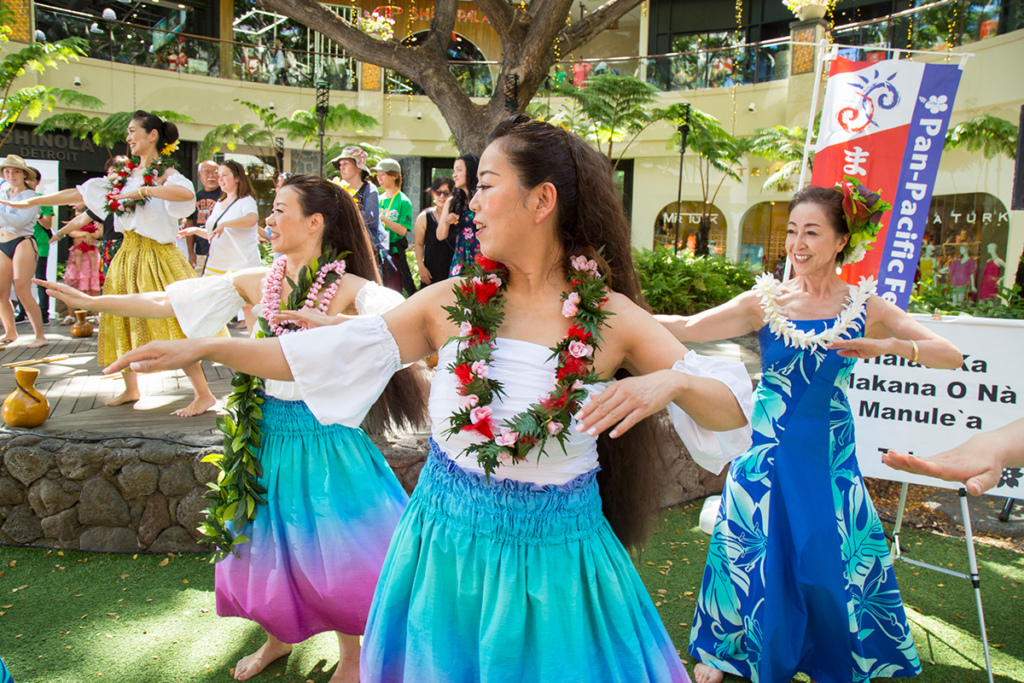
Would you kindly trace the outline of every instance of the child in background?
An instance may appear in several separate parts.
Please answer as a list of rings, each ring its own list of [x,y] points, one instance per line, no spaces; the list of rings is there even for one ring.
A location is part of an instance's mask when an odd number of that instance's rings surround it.
[[[100,272],[99,253],[96,246],[96,239],[101,235],[101,227],[92,222],[68,234],[74,240],[69,252],[69,257],[66,267],[64,279],[65,283],[84,293],[94,296],[100,295]],[[74,311],[69,309],[69,315],[62,321],[61,325],[67,325],[74,322]],[[83,210],[78,210],[75,215],[80,215]]]

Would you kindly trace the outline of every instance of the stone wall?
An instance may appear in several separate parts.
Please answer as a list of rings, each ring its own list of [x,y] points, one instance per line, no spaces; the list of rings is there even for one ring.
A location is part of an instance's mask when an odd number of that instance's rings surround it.
[[[193,447],[140,438],[106,439],[92,444],[65,440],[56,432],[51,438],[29,435],[0,434],[0,545],[23,545],[66,548],[103,552],[194,552],[210,549],[197,543],[201,536],[196,527],[205,519],[207,482],[215,481],[218,469],[200,460],[207,454],[221,451],[222,437],[218,434],[167,434],[168,439],[198,445]],[[696,466],[673,431],[677,455],[665,464],[665,479],[660,501],[663,508],[722,491],[725,475],[716,476]],[[427,442],[423,436],[409,436],[390,442],[373,437],[408,492],[413,489],[426,458]],[[78,439],[89,435],[76,433]]]

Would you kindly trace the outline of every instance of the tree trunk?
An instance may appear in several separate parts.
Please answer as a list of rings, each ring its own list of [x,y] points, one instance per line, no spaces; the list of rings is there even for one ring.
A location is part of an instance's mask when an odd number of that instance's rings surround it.
[[[446,52],[458,13],[458,0],[436,0],[429,38],[415,47],[371,38],[313,0],[258,0],[263,7],[285,15],[315,30],[344,48],[355,59],[393,70],[416,83],[435,104],[448,123],[460,152],[481,155],[489,132],[511,111],[523,112],[558,59],[590,41],[609,25],[640,4],[643,0],[610,0],[582,20],[567,24],[573,6],[572,0],[532,0],[526,5],[510,5],[504,0],[476,0],[476,4],[498,34],[503,48],[500,70],[490,102],[483,105],[473,103],[449,69]],[[513,102],[507,102],[505,84],[517,82],[517,92]]]
[[[709,237],[711,226],[711,220],[709,215],[702,214],[699,223],[697,232],[695,236],[695,248],[694,252],[696,256],[709,256]]]

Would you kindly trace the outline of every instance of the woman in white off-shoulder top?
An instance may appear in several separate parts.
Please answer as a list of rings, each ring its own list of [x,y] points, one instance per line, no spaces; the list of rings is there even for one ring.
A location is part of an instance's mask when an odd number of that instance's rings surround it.
[[[624,547],[642,542],[656,505],[663,448],[670,442],[656,414],[669,404],[684,439],[701,432],[707,445],[744,450],[749,444],[750,380],[740,363],[706,362],[674,339],[644,308],[631,253],[629,230],[606,160],[582,140],[557,127],[519,115],[499,124],[480,160],[478,189],[471,202],[483,257],[465,279],[431,285],[381,317],[362,318],[275,340],[202,340],[154,344],[126,355],[114,366],[153,371],[207,358],[273,379],[295,380],[308,406],[322,423],[357,424],[388,378],[403,365],[440,350],[441,361],[431,389],[432,450],[393,539],[375,595],[364,640],[360,680],[366,683],[472,681],[687,682],[688,678],[673,644]],[[612,381],[623,371],[637,376]]]
[[[132,164],[113,168],[107,177],[93,178],[77,187],[19,202],[7,202],[14,208],[85,203],[88,210],[62,228],[57,235],[62,236],[94,220],[100,221],[113,211],[115,229],[123,235],[123,243],[107,270],[103,290],[106,294],[119,295],[161,291],[173,282],[196,277],[194,270],[174,244],[179,220],[192,214],[195,209],[195,192],[191,181],[174,169],[169,157],[178,147],[178,133],[175,124],[141,110],[134,113],[128,125],[126,138]],[[99,366],[107,366],[120,355],[155,339],[183,339],[185,335],[174,319],[144,319],[105,314],[100,319],[97,354]],[[174,414],[185,417],[201,414],[216,406],[216,399],[210,391],[200,364],[194,363],[183,369],[194,390],[193,402]],[[135,372],[125,371],[125,391],[105,404],[111,406],[137,401],[141,397]],[[219,333],[227,336],[226,329]]]
[[[408,498],[380,452],[359,428],[360,423],[321,425],[316,421],[293,382],[268,381],[261,388],[261,417],[252,425],[261,431],[257,457],[266,505],[256,505],[254,518],[246,528],[229,523],[234,539],[212,536],[221,551],[233,552],[217,564],[215,589],[218,615],[253,619],[267,631],[267,643],[235,665],[235,677],[243,681],[259,673],[266,665],[291,651],[291,646],[321,632],[336,631],[341,653],[336,679],[355,680],[358,675],[359,642],[392,534]],[[267,223],[273,248],[281,255],[274,268],[254,268],[220,276],[181,281],[160,292],[114,297],[89,297],[65,285],[43,283],[52,294],[76,307],[147,318],[175,317],[190,340],[212,335],[245,304],[260,318],[261,334],[292,331],[290,324],[282,326],[266,306],[288,300],[292,282],[303,283],[302,273],[316,257],[325,272],[344,275],[325,278],[313,306],[323,305],[323,314],[380,314],[405,301],[401,295],[380,285],[371,246],[354,203],[339,186],[312,176],[294,176],[278,192]],[[386,423],[413,425],[426,422],[426,382],[418,365],[399,372],[376,409]],[[324,263],[346,253],[340,266]]]

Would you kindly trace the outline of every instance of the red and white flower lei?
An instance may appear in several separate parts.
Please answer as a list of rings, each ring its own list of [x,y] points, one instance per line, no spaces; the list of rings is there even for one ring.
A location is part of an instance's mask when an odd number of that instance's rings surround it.
[[[138,158],[118,164],[112,170],[108,182],[108,191],[105,196],[105,202],[108,212],[121,216],[131,213],[139,206],[145,204],[148,198],[130,199],[114,199],[121,194],[127,180],[138,166]],[[156,181],[168,168],[174,166],[171,162],[159,156],[143,170],[143,186],[156,187]]]
[[[501,293],[507,286],[508,271],[502,264],[479,256],[465,271],[465,279],[455,286],[456,304],[446,308],[450,320],[459,326],[460,335],[449,340],[458,344],[455,363],[448,367],[458,380],[459,410],[450,417],[447,434],[472,431],[486,440],[472,445],[466,451],[474,456],[489,477],[500,465],[510,465],[524,460],[531,449],[537,445],[542,455],[548,438],[555,438],[564,451],[570,421],[588,395],[584,385],[599,382],[600,378],[593,370],[594,359],[599,346],[601,328],[609,314],[602,309],[607,300],[607,282],[594,260],[578,254],[570,259],[571,290],[562,294],[562,315],[573,320],[568,333],[552,350],[552,357],[558,359],[554,387],[549,394],[499,427],[494,423],[491,405],[495,397],[503,394],[501,383],[489,377],[491,356],[494,350],[496,329],[503,319]]]
[[[339,259],[326,264],[318,270],[316,277],[310,286],[304,303],[300,310],[313,309],[325,314],[338,288],[345,271],[345,260]],[[281,301],[282,285],[288,257],[281,256],[274,263],[265,279],[263,296],[261,300],[261,311],[275,337],[298,330],[271,321],[272,315],[281,310]],[[324,291],[319,301],[317,299],[327,276],[330,272],[335,272],[339,276]]]

